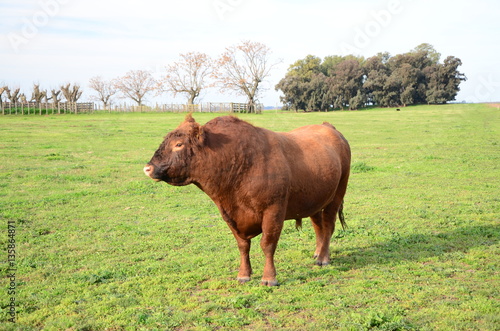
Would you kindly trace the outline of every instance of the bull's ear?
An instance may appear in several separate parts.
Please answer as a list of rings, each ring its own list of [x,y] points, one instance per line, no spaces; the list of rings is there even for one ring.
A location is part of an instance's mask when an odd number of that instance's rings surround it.
[[[205,133],[203,127],[198,124],[199,123],[194,123],[191,130],[190,135],[192,142],[198,145],[203,145],[203,144],[205,140]]]
[[[203,126],[199,126],[199,128],[197,138],[200,143],[200,144],[204,144],[206,135],[204,130]]]

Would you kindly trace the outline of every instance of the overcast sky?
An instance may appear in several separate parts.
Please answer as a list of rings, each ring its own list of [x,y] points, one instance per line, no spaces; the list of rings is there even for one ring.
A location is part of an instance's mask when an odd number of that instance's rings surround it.
[[[89,97],[88,80],[98,75],[106,79],[122,76],[129,70],[144,69],[151,70],[156,77],[161,77],[165,66],[177,60],[180,53],[195,51],[217,57],[227,47],[248,40],[264,43],[272,50],[272,58],[283,60],[264,84],[267,89],[259,99],[267,106],[279,105],[279,94],[273,88],[285,74],[290,64],[311,54],[320,57],[353,54],[369,57],[386,51],[393,55],[409,51],[422,43],[429,43],[442,55],[441,60],[450,55],[460,58],[464,64],[458,69],[465,74],[468,80],[462,84],[456,101],[481,102],[500,101],[500,1],[496,0],[307,0],[112,0],[37,0],[0,0],[0,84],[20,87],[29,98],[34,81],[46,89],[57,88],[65,82],[78,83],[87,90],[83,98]],[[202,101],[245,101],[244,98],[211,90],[202,95]],[[150,102],[185,102],[183,98],[174,99],[171,95],[163,95],[160,99],[149,98]]]

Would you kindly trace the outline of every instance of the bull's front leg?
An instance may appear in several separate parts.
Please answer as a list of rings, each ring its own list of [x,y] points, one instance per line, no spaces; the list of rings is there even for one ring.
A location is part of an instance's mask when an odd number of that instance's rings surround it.
[[[240,253],[240,261],[241,259],[239,271],[237,279],[242,284],[250,281],[251,277],[252,271],[249,252],[250,252],[251,240],[247,239],[240,238],[236,233],[235,235]]]
[[[240,265],[239,272],[237,278],[238,281],[243,284],[251,280],[252,269],[250,262],[250,255],[251,237],[239,233],[236,226],[237,222],[232,218],[220,204],[217,204],[223,218],[229,227],[235,238],[237,242],[238,247],[240,254]]]
[[[276,271],[274,261],[274,255],[283,226],[284,220],[284,213],[280,210],[276,211],[269,211],[264,214],[262,225],[262,236],[260,244],[266,259],[264,269],[261,285],[274,286],[280,285],[279,284],[276,278]]]

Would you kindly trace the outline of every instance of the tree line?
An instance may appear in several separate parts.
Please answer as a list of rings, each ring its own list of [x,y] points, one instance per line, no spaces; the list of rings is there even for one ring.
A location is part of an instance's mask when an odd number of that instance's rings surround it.
[[[440,55],[430,44],[421,44],[409,52],[392,56],[388,52],[378,54],[367,59],[351,55],[347,56],[327,56],[323,60],[318,57],[310,55],[303,59],[297,61],[290,66],[284,78],[276,85],[276,89],[283,93],[281,100],[285,108],[291,110],[322,111],[333,109],[357,109],[371,105],[383,107],[405,106],[415,104],[439,104],[454,100],[459,90],[460,83],[466,79],[465,75],[459,72],[458,68],[462,63],[459,58],[452,56],[445,57],[443,63],[439,63]]]
[[[7,86],[0,87],[0,105],[2,104],[4,94],[7,101],[13,104],[34,102],[38,105],[43,102],[47,103],[49,102],[57,106],[62,101],[62,97],[64,97],[66,101],[73,103],[78,101],[83,92],[78,84],[74,84],[73,86],[69,83],[61,85],[59,89],[53,89],[49,92],[46,90],[40,88],[40,84],[34,83],[30,99],[27,97],[25,93],[21,93],[20,88],[10,88]]]
[[[454,100],[459,90],[459,84],[467,78],[457,70],[462,63],[460,59],[449,55],[443,62],[439,62],[441,56],[430,44],[421,44],[409,52],[392,56],[388,53],[380,53],[367,59],[353,55],[343,56],[328,56],[323,59],[312,55],[297,61],[290,66],[284,78],[274,88],[282,93],[281,100],[286,110],[325,111],[333,109],[357,109],[370,105],[387,107],[426,103],[438,104]],[[97,75],[89,80],[89,86],[95,93],[91,98],[102,103],[105,109],[109,109],[113,97],[118,96],[132,100],[141,107],[149,94],[171,93],[175,95],[184,95],[188,104],[195,104],[202,90],[209,88],[217,88],[222,92],[231,91],[247,97],[247,111],[258,112],[256,105],[258,97],[262,91],[261,84],[271,71],[280,61],[271,61],[271,49],[260,42],[244,41],[239,44],[229,47],[215,60],[206,54],[197,52],[181,53],[178,60],[167,65],[163,77],[156,80],[148,70],[133,70],[120,77],[108,81]],[[69,102],[77,102],[83,93],[79,84],[66,84],[50,91],[41,89],[39,84],[34,84],[30,100],[17,88],[0,87],[0,104],[4,94],[11,103],[33,101],[39,103],[43,101],[57,105],[63,97]]]

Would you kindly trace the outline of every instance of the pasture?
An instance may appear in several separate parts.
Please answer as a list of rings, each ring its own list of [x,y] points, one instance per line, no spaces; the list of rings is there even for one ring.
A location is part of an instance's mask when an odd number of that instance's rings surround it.
[[[236,242],[211,200],[194,186],[174,187],[151,181],[141,171],[166,134],[181,122],[185,115],[168,113],[19,116],[0,116],[0,246],[7,247],[11,238],[15,240],[15,294],[9,294],[9,276],[12,272],[6,248],[1,251],[2,284],[0,288],[0,329],[13,330],[446,330],[499,330],[500,322],[500,111],[488,105],[411,106],[398,112],[393,109],[376,109],[353,112],[307,113],[266,112],[262,115],[238,115],[253,124],[282,132],[302,125],[330,121],[349,139],[353,154],[352,171],[344,207],[348,230],[336,229],[332,243],[332,264],[325,267],[314,266],[314,231],[306,218],[301,231],[296,231],[294,221],[286,222],[275,257],[280,287],[270,288],[259,285],[264,259],[256,237],[252,244],[253,279],[242,286],[235,281],[240,260]],[[12,297],[17,307],[16,323],[8,322]],[[203,124],[218,114],[194,114],[196,120]],[[9,237],[8,224],[15,224],[14,236]]]

